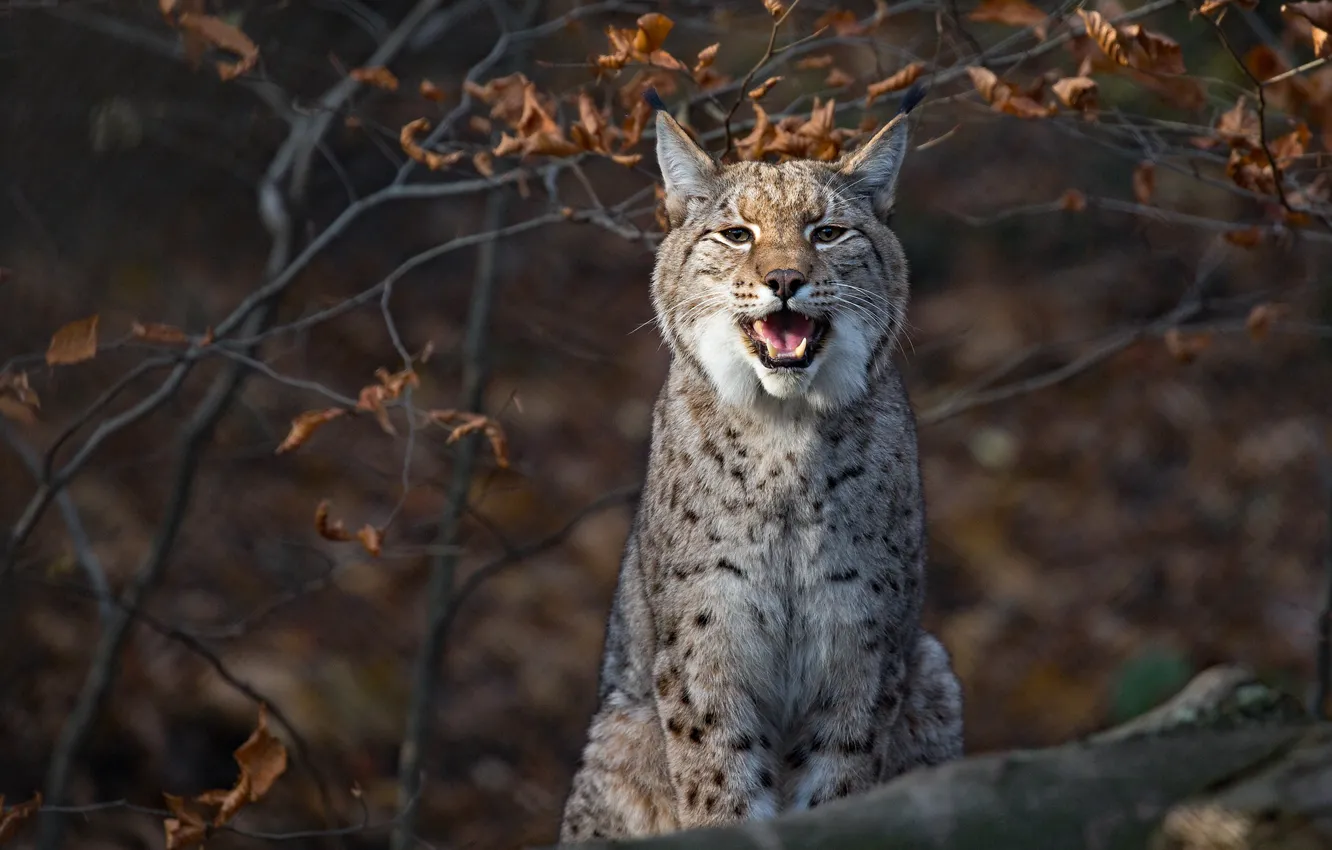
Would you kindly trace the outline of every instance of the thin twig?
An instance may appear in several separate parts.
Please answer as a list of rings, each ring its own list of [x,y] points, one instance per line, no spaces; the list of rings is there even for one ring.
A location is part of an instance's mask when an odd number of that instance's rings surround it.
[[[725,143],[721,156],[724,161],[731,153],[734,148],[734,140],[731,123],[740,105],[745,99],[756,74],[781,51],[776,50],[776,40],[781,26],[797,7],[799,0],[794,0],[772,23],[766,48],[762,56],[750,69],[739,84],[736,97],[723,122],[723,128]]]
[[[427,625],[413,670],[413,687],[404,736],[399,755],[398,776],[398,822],[391,835],[391,850],[408,850],[413,845],[418,801],[421,792],[423,756],[431,735],[431,717],[440,678],[446,620],[459,556],[456,547],[461,521],[466,510],[473,471],[482,443],[482,435],[474,432],[462,438],[455,453],[453,477],[437,536],[437,544],[447,548],[433,560],[427,596]],[[483,413],[484,392],[488,377],[489,324],[497,286],[495,240],[483,241],[470,305],[464,347],[463,386],[457,409]],[[487,231],[500,231],[507,204],[507,195],[497,190],[488,198],[485,216]]]
[[[1326,584],[1324,604],[1319,614],[1317,633],[1315,689],[1310,713],[1315,717],[1325,719],[1332,718],[1332,707],[1329,703],[1329,698],[1332,694],[1332,456],[1324,449],[1321,467],[1324,488],[1327,500],[1327,538],[1325,542],[1323,571]]]

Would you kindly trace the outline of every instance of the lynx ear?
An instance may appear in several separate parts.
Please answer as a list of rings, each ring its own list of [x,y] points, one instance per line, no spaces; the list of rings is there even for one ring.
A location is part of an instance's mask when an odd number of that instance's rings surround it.
[[[654,91],[649,90],[644,97],[657,111],[656,124],[657,156],[664,183],[666,212],[672,228],[684,221],[690,198],[705,197],[712,193],[714,179],[718,172],[718,165],[688,135],[681,125],[668,113]]]
[[[917,84],[906,93],[900,111],[860,149],[843,157],[837,166],[839,172],[849,178],[850,189],[868,198],[877,217],[886,222],[892,213],[897,179],[908,147],[907,113],[923,99],[924,89]]]

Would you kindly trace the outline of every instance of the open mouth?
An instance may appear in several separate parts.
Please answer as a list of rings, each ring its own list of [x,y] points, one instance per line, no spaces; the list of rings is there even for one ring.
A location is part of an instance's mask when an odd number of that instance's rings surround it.
[[[829,322],[809,317],[789,309],[784,308],[760,319],[740,324],[741,328],[760,361],[768,369],[790,368],[795,369],[804,369],[812,363],[829,328]]]

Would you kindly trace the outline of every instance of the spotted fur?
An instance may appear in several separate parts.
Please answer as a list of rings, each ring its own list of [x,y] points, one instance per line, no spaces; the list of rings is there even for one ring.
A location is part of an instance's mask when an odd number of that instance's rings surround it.
[[[893,360],[908,298],[907,265],[900,243],[886,224],[906,143],[904,115],[839,163],[800,161],[715,165],[664,112],[656,128],[670,230],[658,253],[651,296],[673,363],[654,409],[648,477],[625,553],[607,633],[597,712],[564,814],[561,841],[641,835],[767,817],[852,794],[910,769],[955,758],[962,749],[961,692],[943,645],[920,629],[925,556],[925,517],[913,414]],[[743,326],[782,307],[782,300],[765,278],[774,270],[796,270],[805,280],[785,306],[829,324],[806,369],[772,369],[763,364]],[[737,244],[719,233],[745,227],[754,238]],[[810,234],[826,225],[844,236],[816,243]]]

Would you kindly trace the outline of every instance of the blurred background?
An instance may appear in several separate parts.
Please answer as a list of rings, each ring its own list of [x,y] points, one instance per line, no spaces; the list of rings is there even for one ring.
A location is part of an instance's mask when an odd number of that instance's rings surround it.
[[[1327,582],[1332,334],[1326,146],[1332,80],[1315,49],[1318,23],[1269,3],[1097,2],[1093,19],[1048,0],[912,0],[891,4],[528,1],[258,0],[9,0],[0,4],[0,193],[0,665],[0,791],[11,805],[39,791],[77,811],[24,827],[16,846],[161,847],[163,792],[188,796],[236,782],[232,751],[253,731],[260,701],[292,758],[286,774],[209,846],[261,846],[254,833],[285,834],[287,846],[388,847],[404,736],[421,743],[413,834],[434,848],[506,848],[551,842],[592,708],[604,624],[646,454],[650,408],[669,363],[648,305],[657,177],[638,93],[651,84],[716,154],[834,156],[892,114],[912,74],[932,84],[916,119],[894,223],[912,265],[913,302],[899,360],[920,417],[931,548],[926,625],[946,642],[964,684],[969,752],[1056,744],[1146,710],[1210,663],[1240,661],[1305,699],[1314,698],[1317,625]],[[338,838],[290,833],[346,827]]]

